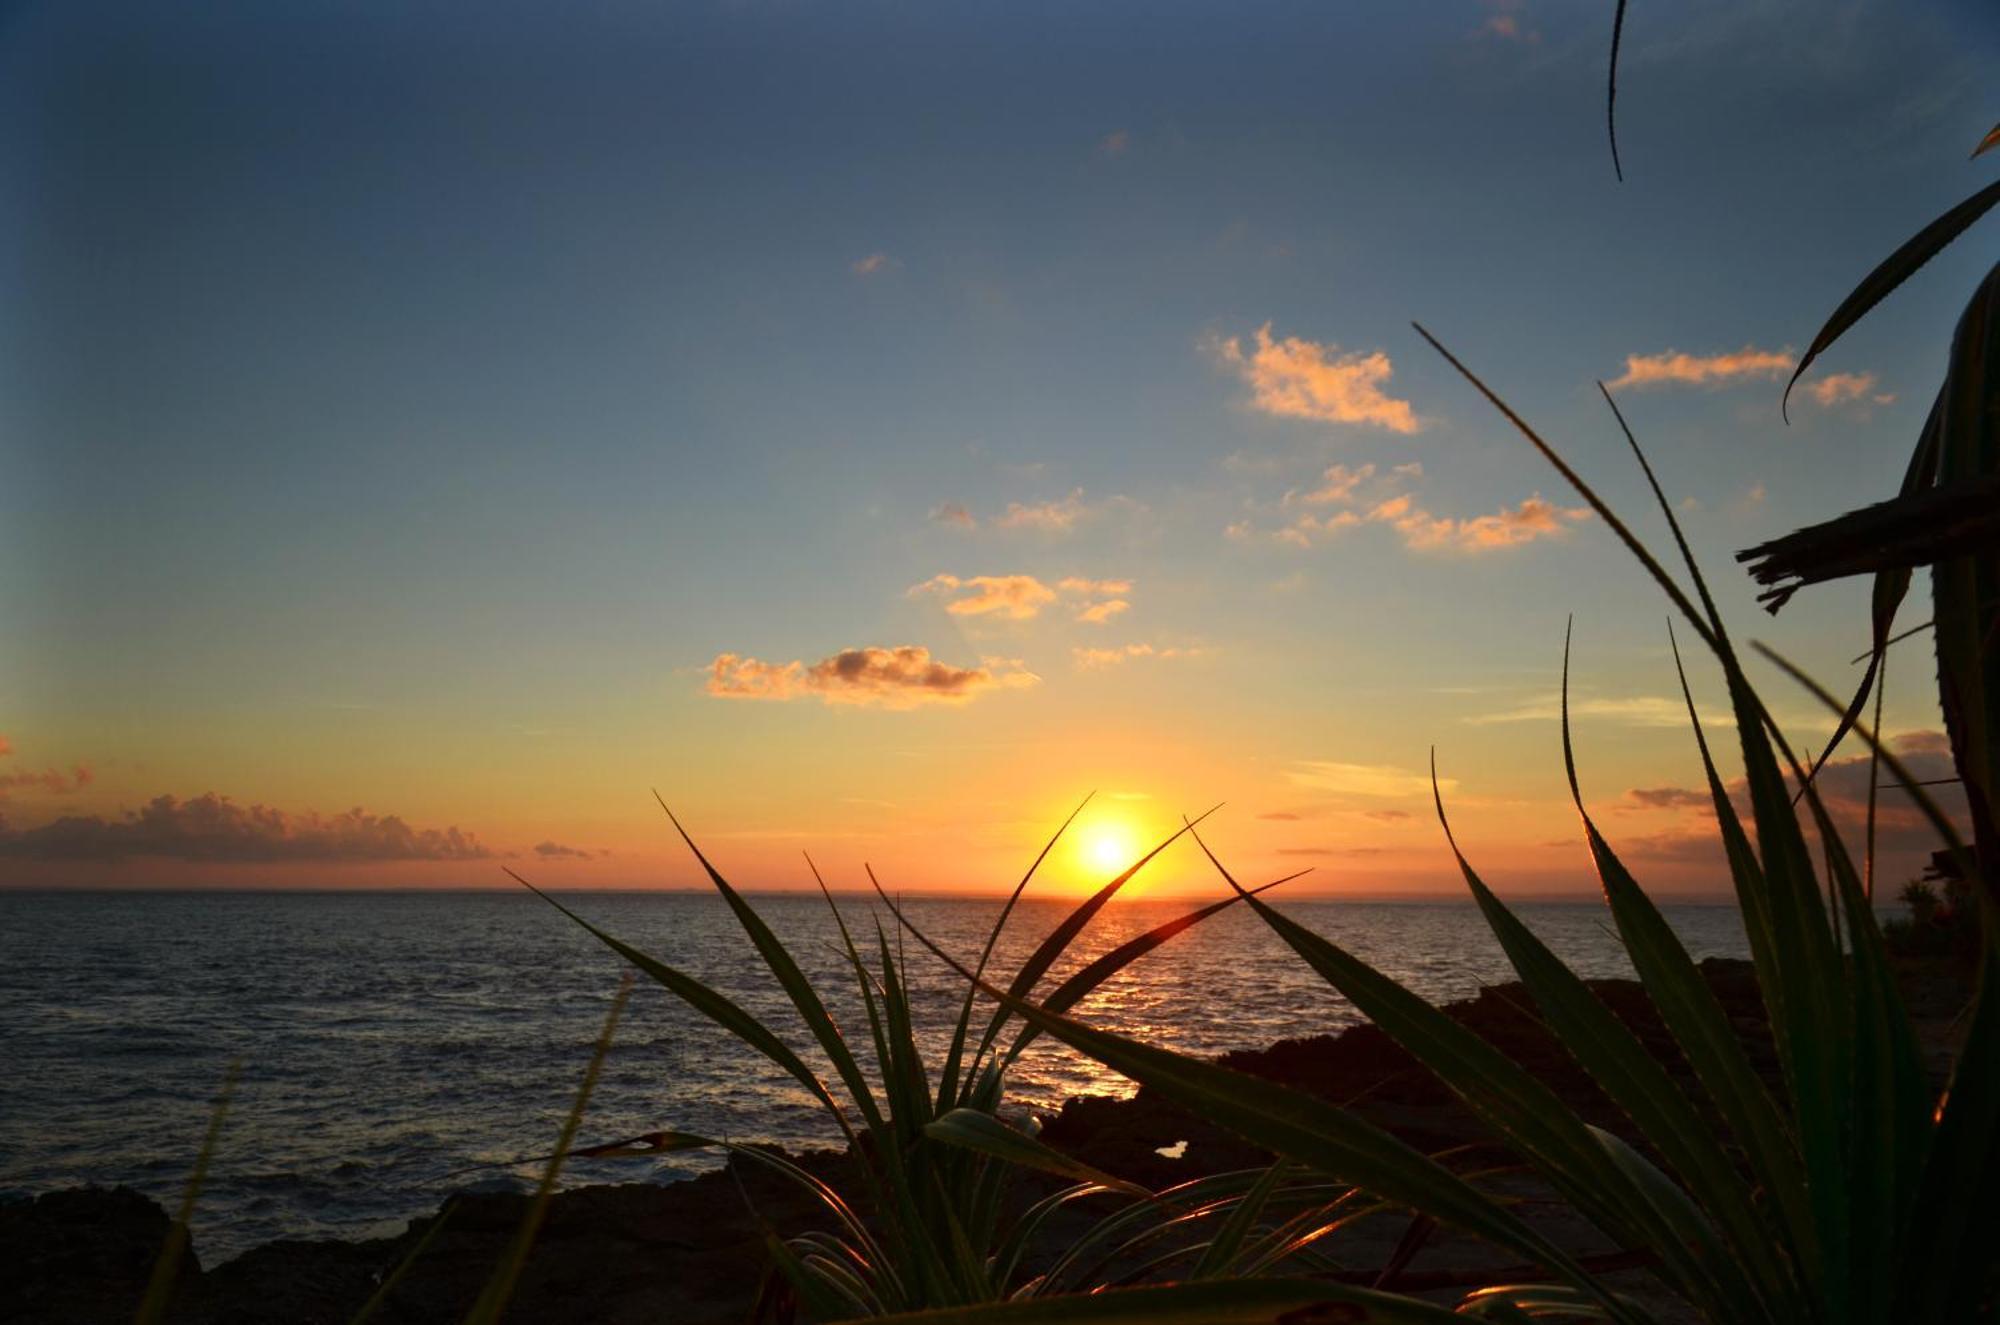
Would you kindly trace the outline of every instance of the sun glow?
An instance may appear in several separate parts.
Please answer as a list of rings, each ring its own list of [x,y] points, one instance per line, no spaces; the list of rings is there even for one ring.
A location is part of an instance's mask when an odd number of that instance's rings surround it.
[[[1102,818],[1080,827],[1076,840],[1075,863],[1079,870],[1100,882],[1107,881],[1136,862],[1143,853],[1138,834],[1129,823],[1113,818]]]

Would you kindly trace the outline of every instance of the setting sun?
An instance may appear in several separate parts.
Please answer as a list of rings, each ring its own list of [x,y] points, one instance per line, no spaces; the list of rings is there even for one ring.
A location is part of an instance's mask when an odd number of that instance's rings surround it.
[[[1075,862],[1081,870],[1104,881],[1132,865],[1143,853],[1139,835],[1132,825],[1122,820],[1106,818],[1081,826],[1076,837]]]

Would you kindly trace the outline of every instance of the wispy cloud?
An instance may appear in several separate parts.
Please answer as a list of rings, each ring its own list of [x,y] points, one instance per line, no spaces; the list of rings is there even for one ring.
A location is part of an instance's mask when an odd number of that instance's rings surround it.
[[[962,502],[947,501],[934,506],[929,514],[930,521],[970,530],[984,525],[997,530],[1034,532],[1055,536],[1066,535],[1085,522],[1115,511],[1143,511],[1143,505],[1128,496],[1116,495],[1094,501],[1087,498],[1085,489],[1078,487],[1061,497],[1027,503],[1012,501],[999,513],[983,520]]]
[[[1684,728],[1689,721],[1685,702],[1677,697],[1655,696],[1620,697],[1571,698],[1570,710],[1571,719],[1598,719],[1621,725],[1652,728]],[[1477,726],[1536,721],[1556,721],[1562,716],[1560,694],[1548,693],[1528,700],[1512,708],[1466,717],[1463,722]],[[1700,713],[1703,724],[1727,725],[1732,719],[1726,714],[1708,711]]]
[[[1428,796],[1432,790],[1429,775],[1397,767],[1310,760],[1296,762],[1286,775],[1296,785],[1341,795],[1384,798]],[[1458,785],[1454,779],[1440,778],[1438,784],[1442,790],[1453,790]]]
[[[1416,551],[1479,554],[1567,534],[1571,527],[1592,517],[1588,506],[1561,507],[1533,494],[1517,506],[1471,517],[1439,516],[1424,506],[1407,487],[1425,476],[1421,463],[1396,465],[1384,475],[1373,462],[1354,466],[1337,463],[1325,468],[1316,487],[1288,491],[1278,505],[1282,509],[1338,507],[1300,511],[1270,533],[1276,540],[1307,548],[1348,529],[1367,524],[1388,525],[1398,532],[1406,546]],[[1252,521],[1244,520],[1225,527],[1225,536],[1243,540],[1256,532]]]
[[[1097,670],[1117,666],[1136,659],[1170,659],[1192,657],[1203,650],[1174,646],[1156,646],[1150,643],[1140,642],[1106,648],[1078,647],[1072,650],[1075,663],[1082,670]]]
[[[960,705],[992,691],[1032,686],[1041,679],[1016,660],[988,658],[975,667],[954,666],[935,660],[924,646],[851,648],[809,665],[801,661],[772,663],[731,653],[720,654],[710,663],[706,692],[719,698],[776,701],[813,697],[827,704],[909,709],[931,704]]]
[[[1651,788],[1633,788],[1626,792],[1627,808],[1638,810],[1663,810],[1704,809],[1712,807],[1713,803],[1710,793],[1700,789],[1666,786]]]
[[[543,859],[590,859],[610,853],[575,847],[549,840],[545,840],[535,845],[532,850],[535,855]]]
[[[901,264],[885,253],[878,251],[869,254],[850,263],[850,271],[860,277],[872,277],[886,272]]]
[[[1032,575],[1016,574],[995,576],[985,575],[963,578],[950,574],[940,574],[910,588],[906,593],[911,597],[927,595],[958,595],[946,603],[946,612],[960,616],[993,616],[1014,620],[1030,619],[1038,615],[1042,607],[1056,599],[1057,593]]]
[[[38,771],[28,770],[14,772],[0,771],[0,800],[6,799],[10,792],[17,789],[30,789],[56,795],[72,793],[90,785],[94,780],[94,771],[88,764],[78,763],[67,772],[55,767],[49,767]],[[0,736],[0,759],[12,758],[13,746],[6,736]]]
[[[1394,370],[1386,352],[1341,354],[1336,345],[1294,337],[1275,340],[1268,322],[1257,330],[1247,350],[1241,338],[1212,339],[1212,351],[1251,387],[1253,406],[1275,416],[1376,426],[1404,434],[1416,433],[1422,425],[1410,404],[1383,391]]]
[[[1127,129],[1119,128],[1108,133],[1099,140],[1098,149],[1101,154],[1108,156],[1116,156],[1124,154],[1130,147],[1132,139],[1131,133]]]
[[[416,829],[397,816],[371,814],[357,808],[337,815],[293,814],[259,805],[244,807],[228,798],[211,793],[184,801],[167,794],[157,797],[140,810],[112,819],[95,816],[68,816],[39,827],[17,831],[0,824],[0,856],[48,860],[110,860],[138,857],[210,862],[476,860],[492,855],[474,836],[456,829]]]
[[[1709,355],[1694,355],[1670,350],[1656,355],[1627,355],[1624,373],[1607,384],[1611,388],[1687,385],[1717,387],[1745,380],[1779,378],[1793,369],[1797,360],[1790,351],[1769,351],[1747,346],[1740,350]]]
[[[1878,378],[1872,371],[1856,373],[1831,373],[1812,382],[1805,389],[1809,398],[1822,407],[1831,408],[1867,402],[1882,405],[1892,404],[1896,398],[1894,394],[1877,392]]]
[[[1081,605],[1074,614],[1076,621],[1091,624],[1101,624],[1128,610],[1132,604],[1126,599],[1108,599],[1088,604]]]
[[[928,517],[931,522],[952,525],[964,528],[975,528],[978,520],[964,504],[956,502],[945,502],[939,504],[932,509]]]
[[[1472,554],[1513,547],[1540,539],[1565,535],[1574,524],[1590,519],[1592,512],[1587,506],[1559,507],[1535,494],[1513,508],[1504,507],[1492,513],[1464,519],[1436,516],[1402,496],[1381,504],[1369,512],[1368,520],[1390,523],[1403,537],[1406,546],[1416,550],[1446,550]]]

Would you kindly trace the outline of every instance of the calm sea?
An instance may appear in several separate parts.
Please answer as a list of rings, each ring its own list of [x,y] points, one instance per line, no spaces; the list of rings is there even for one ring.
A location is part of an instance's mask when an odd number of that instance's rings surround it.
[[[389,1234],[460,1187],[527,1185],[531,1167],[452,1176],[456,1171],[546,1152],[556,1135],[621,972],[615,956],[546,905],[524,894],[0,893],[0,1196],[84,1183],[128,1183],[171,1205],[178,1197],[228,1062],[241,1062],[241,1081],[196,1218],[197,1245],[209,1265],[272,1237]],[[1350,1025],[1355,1013],[1239,907],[1189,931],[1111,981],[1077,1010],[1087,1020],[1173,1048],[1207,1054]],[[584,1127],[586,1139],[608,1139],[664,1127],[792,1146],[829,1143],[831,1129],[802,1090],[655,986],[640,985]],[[1470,903],[1288,902],[1283,908],[1436,1001],[1461,998],[1507,975],[1505,962]],[[803,1048],[806,1041],[726,909],[711,895],[575,894],[565,900],[606,930],[725,991]],[[1630,974],[1598,904],[1525,905],[1533,928],[1585,976]],[[755,903],[820,986],[849,993],[823,899],[761,895]],[[1125,1091],[1122,1081],[1043,1039],[1012,1076],[1013,1097],[1025,1107],[1051,1107],[1073,1093]],[[911,917],[951,951],[975,952],[997,902],[915,900]],[[1106,908],[1060,973],[1186,908],[1181,904],[1134,900]],[[1668,913],[1695,955],[1745,955],[1742,929],[1732,907],[1679,906]],[[670,1180],[714,1162],[703,1157],[574,1163],[567,1182]],[[951,973],[913,949],[921,1021],[935,1035],[957,1011]],[[1004,972],[1060,920],[1068,904],[1028,900],[1016,913],[995,968]],[[873,937],[867,902],[855,897],[842,908]]]

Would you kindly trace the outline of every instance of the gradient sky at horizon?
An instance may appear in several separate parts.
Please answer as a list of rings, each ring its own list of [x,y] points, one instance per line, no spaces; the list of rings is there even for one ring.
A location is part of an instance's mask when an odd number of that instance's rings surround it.
[[[648,790],[655,787],[735,881],[810,887],[801,849],[850,888],[864,859],[907,888],[1004,887],[1083,793],[1098,790],[1062,883],[1215,802],[1224,858],[1259,879],[1312,865],[1302,889],[1373,894],[1458,887],[1428,803],[1427,752],[1435,744],[1461,843],[1502,890],[1543,894],[1590,887],[1552,716],[1566,618],[1576,613],[1576,741],[1588,800],[1663,892],[1718,889],[1658,593],[1558,477],[1410,328],[1416,318],[1501,392],[1658,544],[1666,535],[1593,382],[1611,382],[1704,555],[1735,633],[1767,639],[1840,687],[1865,643],[1863,583],[1811,590],[1768,619],[1731,551],[1894,492],[1963,301],[1994,250],[1990,218],[1844,339],[1778,416],[1784,368],[1856,279],[1919,226],[1993,177],[1965,155],[1991,125],[2000,24],[1987,4],[1632,3],[1618,93],[1626,182],[1613,180],[1602,114],[1609,3],[828,5],[714,4],[15,5],[0,26],[0,882],[494,886],[505,863],[558,886],[688,886],[699,881]],[[1886,727],[1936,764],[1929,650],[1915,643],[1892,661]],[[1767,693],[1804,742],[1830,724],[1774,674]],[[1176,846],[1154,888],[1212,889],[1197,854]]]

